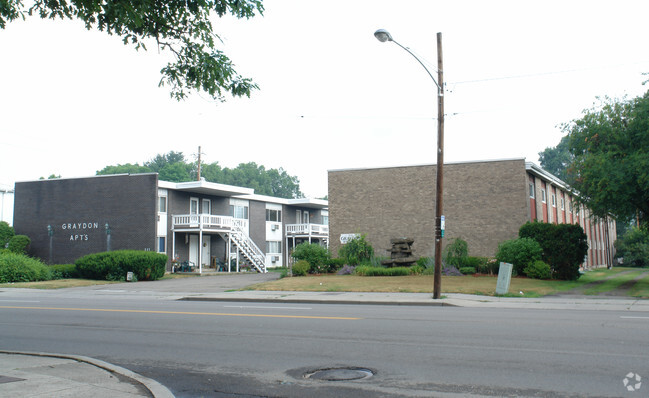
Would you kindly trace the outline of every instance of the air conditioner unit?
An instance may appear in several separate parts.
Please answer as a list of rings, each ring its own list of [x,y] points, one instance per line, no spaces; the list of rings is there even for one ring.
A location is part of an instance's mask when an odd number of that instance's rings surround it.
[[[274,263],[279,261],[279,256],[273,256],[272,258],[272,262]]]
[[[271,226],[271,230],[274,231],[278,230],[279,229],[279,225],[278,224],[274,224]]]

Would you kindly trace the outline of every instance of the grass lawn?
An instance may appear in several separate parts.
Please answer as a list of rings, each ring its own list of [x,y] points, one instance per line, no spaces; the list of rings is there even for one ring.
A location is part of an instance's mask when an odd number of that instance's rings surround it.
[[[34,282],[21,282],[0,284],[0,288],[20,288],[43,289],[55,289],[77,287],[81,287],[117,283],[115,282],[96,280],[80,279],[59,279],[55,280]]]
[[[304,277],[289,277],[247,287],[247,290],[292,291],[312,291],[335,292],[353,291],[372,292],[410,292],[433,293],[433,276],[428,275],[387,277],[366,277],[351,275],[311,275]],[[538,280],[526,278],[512,278],[510,286],[510,293],[506,296],[521,297],[539,297],[557,293],[575,288],[613,276],[613,278],[601,284],[597,293],[609,291],[615,289],[625,282],[633,279],[645,271],[632,268],[614,268],[610,270],[602,269],[587,272],[577,281]],[[442,293],[458,293],[488,295],[494,295],[498,277],[479,275],[481,276],[442,276]],[[649,297],[649,276],[638,282],[631,291],[632,296]],[[617,276],[620,272],[632,270],[631,273]]]

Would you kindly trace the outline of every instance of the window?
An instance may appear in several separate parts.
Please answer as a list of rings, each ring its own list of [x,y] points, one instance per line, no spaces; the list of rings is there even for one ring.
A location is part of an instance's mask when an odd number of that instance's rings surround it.
[[[279,222],[281,222],[281,210],[270,209],[266,209],[266,221]]]
[[[541,199],[543,203],[546,203],[546,193],[545,189],[541,189]]]
[[[158,212],[162,213],[166,213],[167,211],[167,197],[165,196],[162,196],[158,197]]]
[[[552,192],[551,198],[551,202],[553,207],[556,207],[556,195],[553,193]]]
[[[208,199],[203,199],[202,202],[202,214],[211,214],[211,201]]]
[[[267,254],[272,253],[281,253],[281,241],[267,241],[266,244],[266,252]]]
[[[158,237],[158,250],[156,250],[160,253],[165,253],[166,251],[166,238],[164,237]]]
[[[230,205],[230,216],[231,216],[238,219],[248,219],[248,208],[247,206],[235,205]]]
[[[534,185],[535,184],[531,183],[529,185],[529,194],[530,198],[535,198],[535,192]]]
[[[572,202],[569,202],[569,212],[572,213],[573,211],[573,206]]]
[[[329,223],[328,219],[328,215],[322,215],[322,224],[324,225],[328,225]]]
[[[565,201],[563,197],[562,197],[560,201],[560,204],[561,210],[565,210]]]
[[[198,198],[190,198],[190,214],[198,214],[198,207],[199,202]]]

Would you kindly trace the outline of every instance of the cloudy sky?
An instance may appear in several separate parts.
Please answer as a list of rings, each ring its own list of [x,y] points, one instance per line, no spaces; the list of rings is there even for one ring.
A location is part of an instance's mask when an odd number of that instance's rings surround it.
[[[436,33],[442,31],[446,88],[445,162],[522,157],[538,163],[538,152],[559,142],[562,135],[559,125],[577,118],[601,96],[637,96],[648,90],[641,72],[649,72],[649,3],[645,1],[492,1],[268,0],[264,16],[247,21],[230,18],[215,21],[215,31],[221,35],[224,51],[231,57],[241,73],[256,80],[261,89],[248,97],[217,104],[200,94],[180,103],[170,98],[167,88],[159,88],[160,71],[169,57],[151,45],[147,53],[123,45],[120,38],[85,29],[79,22],[44,21],[35,18],[12,22],[0,35],[0,88],[0,187],[12,187],[15,181],[32,180],[55,173],[65,177],[89,176],[108,165],[144,162],[163,152],[180,151],[192,160],[201,145],[204,161],[230,167],[252,161],[270,168],[281,168],[298,177],[305,195],[318,198],[327,194],[327,170],[337,169],[436,163],[436,88],[424,69],[407,53],[393,43],[379,43],[372,34],[378,28],[388,29],[396,41],[414,51],[436,75]]]

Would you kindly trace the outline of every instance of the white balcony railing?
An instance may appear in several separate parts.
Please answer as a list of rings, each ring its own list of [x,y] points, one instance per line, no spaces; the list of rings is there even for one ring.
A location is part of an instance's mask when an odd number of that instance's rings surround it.
[[[329,226],[320,224],[290,224],[286,226],[286,236],[295,236],[299,235],[303,236],[307,235],[314,236],[328,236],[329,232]]]
[[[172,215],[172,229],[179,229],[228,230],[233,230],[236,226],[245,231],[248,226],[248,220],[225,216],[202,214],[189,214],[185,215]]]

